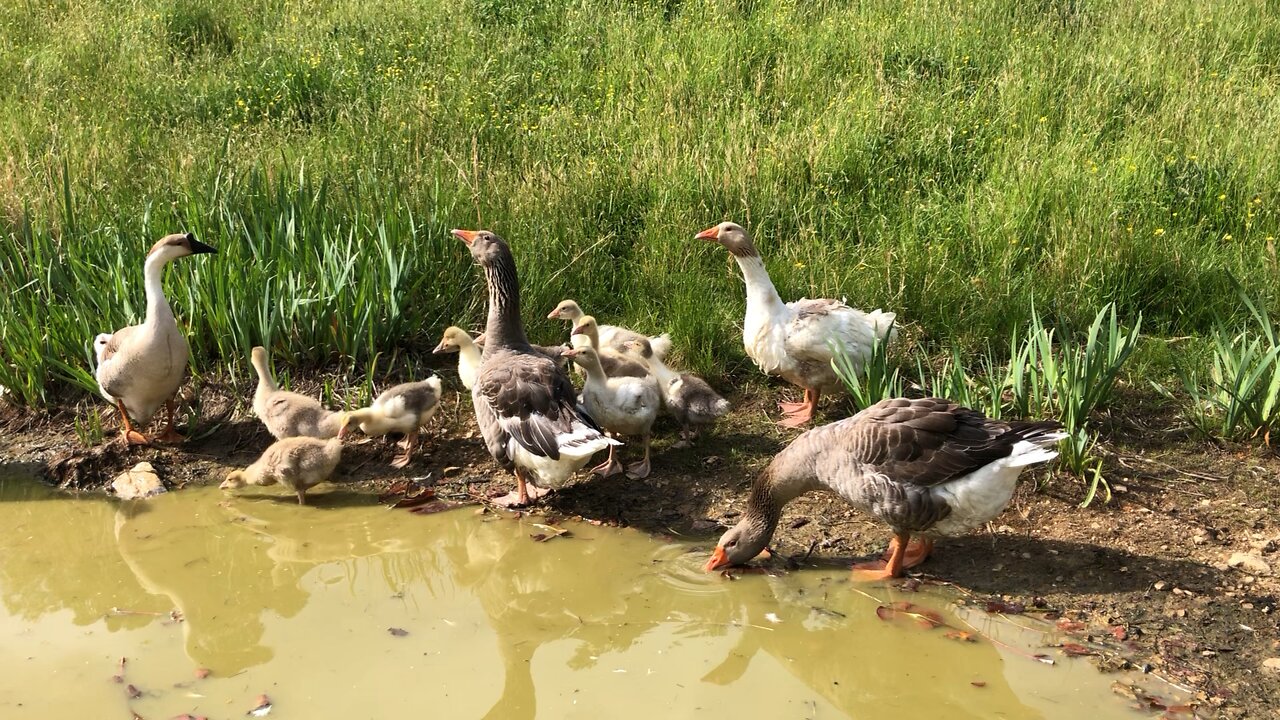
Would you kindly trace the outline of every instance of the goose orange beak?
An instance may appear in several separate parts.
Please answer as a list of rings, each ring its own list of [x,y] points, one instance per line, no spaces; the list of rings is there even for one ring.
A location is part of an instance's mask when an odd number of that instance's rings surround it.
[[[462,240],[465,244],[469,246],[474,242],[477,232],[468,230],[458,229],[453,229],[450,233]]]
[[[706,564],[704,568],[705,572],[711,572],[729,564],[729,561],[723,547],[716,547],[711,557]]]
[[[713,226],[700,232],[695,235],[695,239],[701,239],[710,241],[714,241],[718,240],[719,232],[719,226]]]
[[[559,319],[559,314],[558,310],[554,310],[547,315],[547,319]]]
[[[576,349],[569,349],[565,350],[561,353],[562,357],[572,358],[576,358],[580,355],[580,351]]]

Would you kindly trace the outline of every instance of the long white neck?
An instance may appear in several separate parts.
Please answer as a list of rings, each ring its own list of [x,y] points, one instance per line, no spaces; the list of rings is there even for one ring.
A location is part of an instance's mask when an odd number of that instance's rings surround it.
[[[258,376],[259,383],[258,384],[260,390],[276,392],[279,388],[271,374],[265,358],[261,359],[253,358],[252,363]]]
[[[742,272],[746,288],[748,315],[761,314],[770,315],[780,310],[784,305],[773,284],[764,265],[762,258],[754,256],[734,256]]]
[[[168,259],[158,253],[148,256],[144,265],[144,285],[147,304],[145,324],[154,324],[159,321],[173,318],[172,311],[163,293],[162,280],[164,266],[168,263]]]

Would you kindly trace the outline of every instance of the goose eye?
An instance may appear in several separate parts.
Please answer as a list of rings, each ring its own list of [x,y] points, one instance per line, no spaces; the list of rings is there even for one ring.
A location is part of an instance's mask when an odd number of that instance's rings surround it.
[[[725,544],[725,547],[728,548],[735,547],[737,544],[737,540],[735,539],[731,540]]]

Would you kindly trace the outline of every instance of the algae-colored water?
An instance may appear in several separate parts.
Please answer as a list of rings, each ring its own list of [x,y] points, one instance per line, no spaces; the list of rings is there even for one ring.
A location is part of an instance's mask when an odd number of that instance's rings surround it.
[[[845,571],[800,571],[777,577],[749,573],[735,582],[701,571],[707,548],[655,539],[640,532],[567,523],[572,536],[534,542],[535,520],[478,514],[473,507],[423,517],[375,505],[370,497],[339,489],[315,493],[313,506],[300,507],[286,494],[225,495],[214,488],[194,488],[135,503],[58,495],[27,478],[0,480],[0,718],[169,718],[185,713],[216,718],[242,718],[262,692],[274,702],[269,717],[280,720],[413,717],[482,718],[1092,718],[1139,718],[1108,690],[1111,680],[1081,661],[1045,665],[984,640],[963,642],[909,622],[881,621],[875,601],[849,589]],[[949,623],[965,628],[944,597],[871,588],[883,600],[905,599],[938,609]],[[1036,644],[1041,638],[1005,629],[1004,642]]]

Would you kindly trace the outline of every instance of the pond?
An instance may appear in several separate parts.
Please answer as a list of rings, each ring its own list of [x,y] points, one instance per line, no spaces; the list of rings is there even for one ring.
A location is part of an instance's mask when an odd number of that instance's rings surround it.
[[[744,573],[735,581],[702,571],[708,543],[694,544],[580,522],[541,525],[542,518],[481,513],[473,506],[425,516],[386,508],[368,495],[325,485],[305,508],[272,487],[230,496],[212,487],[194,487],[141,502],[69,496],[0,470],[0,711],[0,718],[172,718],[186,713],[213,718],[242,718],[267,694],[270,718],[392,718],[424,713],[448,718],[936,718],[1142,718],[1109,689],[1114,678],[1043,647],[1047,638],[952,605],[953,598],[927,586],[912,594],[882,586],[853,589],[843,568],[809,569],[778,575]],[[908,614],[881,620],[876,607],[905,601],[951,627],[933,627]],[[971,631],[970,621],[983,631],[968,642],[957,631]],[[1054,666],[1031,659],[1035,653],[1052,653]]]

